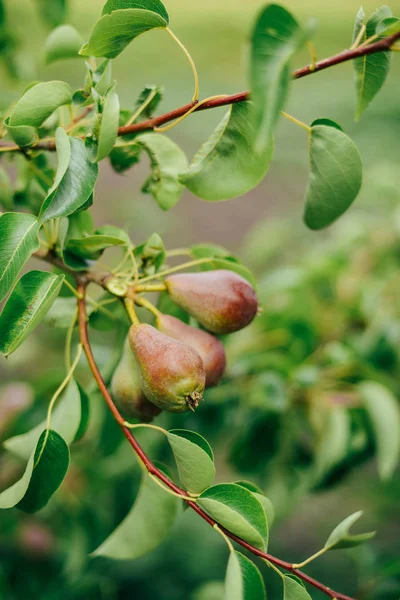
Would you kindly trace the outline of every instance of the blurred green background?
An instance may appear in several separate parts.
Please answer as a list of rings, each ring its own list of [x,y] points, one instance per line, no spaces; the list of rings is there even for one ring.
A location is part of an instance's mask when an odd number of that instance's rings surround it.
[[[323,116],[338,121],[359,146],[365,169],[364,187],[354,207],[328,232],[311,233],[301,223],[302,201],[307,178],[307,135],[302,129],[282,121],[277,132],[275,157],[270,172],[261,185],[243,198],[224,203],[210,204],[200,201],[186,191],[180,203],[168,213],[162,213],[150,197],[139,192],[147,172],[146,163],[121,176],[113,172],[106,161],[102,164],[94,211],[97,226],[110,222],[127,228],[138,244],[156,230],[163,236],[167,246],[173,247],[207,241],[222,244],[246,258],[262,273],[266,271],[270,251],[267,242],[274,243],[274,219],[280,217],[289,233],[275,241],[274,258],[289,266],[301,251],[312,255],[331,236],[339,246],[346,227],[375,215],[391,232],[392,207],[399,201],[400,178],[399,174],[400,122],[399,89],[400,57],[395,56],[388,82],[358,124],[354,122],[355,96],[351,63],[345,64],[294,82],[287,111],[306,123]],[[204,582],[223,579],[227,555],[223,542],[193,514],[186,512],[177,525],[174,536],[153,554],[133,563],[89,566],[82,576],[80,568],[86,548],[75,523],[68,533],[68,511],[74,511],[74,497],[79,495],[81,482],[77,473],[71,489],[62,491],[44,517],[28,518],[14,511],[0,514],[0,598],[5,600],[34,599],[64,599],[213,600],[212,590],[193,595]],[[287,560],[301,560],[319,548],[336,523],[357,509],[365,509],[364,529],[377,528],[380,533],[372,546],[354,553],[334,553],[309,568],[310,574],[352,595],[358,590],[358,579],[373,580],[376,562],[395,573],[400,567],[396,558],[399,482],[380,483],[373,465],[368,464],[331,490],[301,497],[295,510],[278,522],[272,534],[271,552]],[[256,13],[265,3],[261,0],[201,0],[170,0],[166,3],[171,19],[171,27],[190,50],[200,73],[201,97],[246,89],[246,45]],[[192,75],[184,56],[164,32],[158,30],[135,41],[113,64],[122,106],[130,109],[144,84],[164,84],[165,97],[160,110],[164,112],[189,101],[192,94]],[[73,86],[80,87],[84,74],[84,64],[74,60],[45,68],[42,59],[42,48],[48,32],[38,17],[35,0],[5,0],[9,21],[20,43],[18,62],[26,80],[66,78]],[[349,47],[358,1],[289,0],[284,4],[303,22],[312,17],[319,21],[314,40],[319,59]],[[54,354],[37,364],[38,352],[43,351],[44,336],[17,354],[15,363],[0,364],[1,383],[33,377],[49,368],[54,370],[46,384],[52,385],[57,378],[58,339],[52,341]],[[110,461],[110,475],[100,478],[98,486],[112,485],[111,498],[98,511],[104,517],[109,509],[116,515],[126,512],[137,482],[132,485],[130,470],[115,476],[113,462],[121,460],[130,467],[131,458],[123,453]],[[170,134],[191,156],[220,120],[223,109],[194,114]],[[71,1],[69,20],[86,38],[103,5],[100,0]],[[9,104],[25,86],[10,80],[2,66],[1,106]],[[81,514],[81,527],[101,535],[91,503],[97,500],[93,489]],[[217,457],[219,480],[231,480],[235,474],[224,464],[223,444]],[[400,590],[392,588],[381,596],[370,596],[367,588],[357,598],[398,599]],[[64,577],[65,564],[59,556],[69,548],[68,577]],[[264,263],[262,244],[252,252],[257,235],[266,242]],[[293,68],[309,62],[309,56],[303,51]],[[377,7],[372,0],[363,3],[366,14]],[[389,250],[398,262],[400,252],[397,245]],[[271,589],[270,600],[280,597],[276,587]],[[201,431],[206,437],[208,424],[202,421]],[[56,540],[58,529],[64,531],[63,540]],[[117,435],[110,425],[109,440]],[[288,510],[286,505],[276,509],[283,514]],[[311,594],[317,600],[323,596]]]

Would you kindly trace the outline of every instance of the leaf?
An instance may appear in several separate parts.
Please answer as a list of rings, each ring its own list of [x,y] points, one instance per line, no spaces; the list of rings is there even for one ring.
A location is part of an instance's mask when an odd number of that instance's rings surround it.
[[[44,319],[44,323],[50,327],[66,329],[70,326],[73,316],[76,311],[76,300],[75,295],[71,297],[58,297],[55,301]]]
[[[321,478],[346,457],[350,443],[351,433],[351,421],[349,412],[346,408],[339,406],[330,407],[326,415],[324,424],[315,448],[315,462],[316,478]]]
[[[239,552],[233,551],[230,554],[226,576],[225,585],[225,592],[224,596],[225,600],[261,600],[266,599],[266,594],[264,582],[258,569],[252,561]]]
[[[226,200],[243,195],[256,186],[264,177],[269,167],[273,152],[273,146],[272,142],[259,153],[254,150],[256,131],[251,124],[251,102],[243,102],[232,105],[227,113],[212,135],[203,145],[193,159],[187,170],[181,174],[180,180],[192,193],[206,201],[217,201]]]
[[[126,245],[130,244],[128,236],[121,230],[115,227],[109,226],[108,227],[100,228],[91,235],[81,238],[74,239],[74,238],[69,239],[65,247],[66,251],[76,254],[87,259],[97,259],[103,250],[112,247]]]
[[[125,48],[131,41],[142,34],[155,28],[165,28],[169,23],[157,13],[147,10],[133,8],[129,9],[117,10],[109,14],[105,14],[95,25],[90,35],[89,41],[80,49],[80,54],[84,56],[91,56],[111,58],[116,58]]]
[[[144,474],[139,492],[133,507],[126,517],[101,546],[94,551],[93,556],[105,556],[116,559],[125,560],[135,559],[151,551],[163,542],[169,533],[174,523],[178,510],[178,499],[167,493],[151,480],[148,475]]]
[[[62,81],[52,81],[37,84],[30,88],[20,99],[12,111],[9,120],[9,126],[23,126],[40,127],[49,116],[59,107],[72,102],[72,92],[70,86],[66,83]]]
[[[242,264],[240,262],[237,258],[229,254],[227,250],[218,246],[207,244],[199,244],[191,247],[191,254],[194,259],[206,258],[210,257],[211,258],[215,257],[216,258],[208,263],[199,265],[200,270],[205,271],[219,269],[226,269],[235,272],[240,275],[252,284],[256,289],[257,283],[256,279],[249,269]]]
[[[81,389],[74,380],[71,380],[62,396],[58,401],[51,417],[51,428],[61,436],[67,445],[71,445],[83,431],[83,424],[87,419],[87,395],[81,393]],[[27,461],[42,432],[46,427],[46,419],[27,432],[9,439],[4,442],[4,448],[16,456]]]
[[[22,148],[30,146],[37,142],[38,137],[37,132],[35,128],[30,126],[9,126],[9,118],[7,118],[4,123],[8,132],[12,138],[15,143]]]
[[[304,219],[305,223],[310,229],[319,230],[331,224],[348,209],[358,194],[362,181],[362,166],[360,154],[353,141],[345,134],[335,127],[331,126],[311,124],[309,136],[310,170],[308,186],[306,193]]]
[[[136,102],[135,107],[135,113],[139,108],[144,107],[140,115],[142,117],[148,119],[152,117],[159,104],[163,98],[164,92],[163,88],[159,86],[153,85],[146,85],[143,89],[139,95]]]
[[[198,495],[211,485],[215,475],[215,468],[212,450],[208,443],[203,437],[196,433],[191,431],[175,429],[168,432],[167,437],[173,451],[177,465],[181,483],[185,490]]]
[[[47,436],[46,431],[42,432],[38,441],[31,454],[25,471],[21,479],[0,494],[0,509],[7,509],[16,506],[27,512],[34,512],[44,507],[63,481],[69,466],[69,450],[63,439],[55,432],[50,430]]]
[[[385,37],[393,35],[400,32],[400,19],[396,17],[390,17],[380,20],[376,28],[376,33],[380,36]]]
[[[83,43],[83,40],[79,32],[72,25],[61,25],[53,30],[49,35],[45,43],[44,53],[46,65],[57,61],[75,58],[79,58],[79,51]]]
[[[116,93],[113,88],[105,95],[103,110],[101,115],[97,143],[98,143],[96,160],[100,161],[107,157],[111,152],[117,139],[119,123],[119,115],[120,107],[118,95]]]
[[[66,16],[67,12],[67,0],[37,0],[39,4],[40,9],[43,19],[52,27],[59,25],[63,22]]]
[[[54,431],[50,430],[47,435],[44,431],[39,439],[35,452],[35,464],[29,484],[29,486],[24,496],[17,506],[25,512],[30,513],[36,512],[44,508],[52,496],[60,486],[64,479],[68,470],[70,459],[69,448],[61,436]]]
[[[393,395],[389,389],[378,383],[371,381],[366,381],[358,385],[359,391],[362,403],[366,410],[374,432],[376,443],[378,468],[381,479],[386,479],[391,477],[399,463],[400,455],[400,409],[398,400]]]
[[[199,497],[198,501],[199,505],[203,508],[221,525],[233,533],[262,550],[266,550],[266,543],[268,536],[268,532],[266,518],[264,510],[261,504],[250,491],[236,484],[218,484],[208,489]]]
[[[167,11],[163,3],[159,0],[107,0],[104,6],[102,11],[102,15],[109,14],[113,11],[117,10],[126,9],[141,9],[151,11],[156,13],[160,15],[168,24],[169,20],[169,16]]]
[[[11,180],[7,172],[4,167],[0,166],[0,207],[4,208],[7,211],[11,211],[14,205],[13,196],[13,190]]]
[[[4,299],[15,283],[21,270],[28,259],[39,247],[38,234],[39,228],[39,224],[36,218],[30,215],[22,213],[6,213],[0,216],[0,301]]]
[[[284,574],[283,579],[284,593],[283,600],[312,600],[311,597],[303,585],[293,577],[285,575]]]
[[[269,535],[269,530],[273,523],[275,519],[275,510],[271,500],[265,496],[260,488],[254,484],[250,482],[244,481],[235,481],[236,484],[249,490],[260,502],[263,506],[267,521],[268,531]]]
[[[66,217],[82,208],[92,195],[98,172],[98,165],[90,160],[90,154],[82,140],[68,136],[63,128],[58,128],[56,132],[56,144],[58,160],[58,166],[55,180],[42,206],[39,217],[42,222],[55,218]]]
[[[358,58],[353,61],[355,72],[355,77],[357,97],[356,119],[357,121],[383,85],[385,81],[389,71],[391,59],[391,51],[370,54]],[[357,15],[353,35],[353,43],[357,38],[363,25],[366,24],[366,29],[361,39],[361,44],[377,33],[377,27],[382,20],[392,16],[391,10],[387,6],[383,6],[375,10],[365,24],[365,13],[361,7]],[[386,34],[381,34],[381,39]]]
[[[256,23],[251,42],[250,81],[251,96],[253,104],[252,124],[255,134],[255,148],[260,152],[269,147],[278,119],[287,99],[291,77],[290,64],[294,55],[301,47],[305,43],[307,35],[292,15],[284,8],[275,4],[269,4],[261,12]]]
[[[352,525],[361,517],[363,513],[362,511],[358,511],[345,519],[335,528],[329,537],[324,547],[330,550],[349,548],[359,545],[374,537],[376,532],[371,532],[355,535],[351,535],[349,531]]]
[[[150,159],[152,172],[151,175],[144,185],[142,191],[146,193],[151,194],[158,204],[164,210],[168,210],[174,206],[179,201],[184,187],[179,180],[179,175],[187,166],[187,160],[185,155],[181,149],[171,140],[167,137],[156,133],[148,133],[137,137],[135,141],[139,146],[145,150]]]
[[[58,295],[65,275],[55,275],[50,273],[38,271],[31,271],[23,276],[18,282],[7,301],[0,316],[0,353],[7,356],[14,352],[41,322]]]

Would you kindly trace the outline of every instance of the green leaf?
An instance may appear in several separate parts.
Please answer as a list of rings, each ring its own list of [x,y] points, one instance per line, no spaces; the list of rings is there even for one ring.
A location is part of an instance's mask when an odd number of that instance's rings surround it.
[[[284,8],[275,4],[269,4],[262,11],[257,20],[252,37],[250,72],[250,85],[252,102],[254,102],[252,124],[256,135],[255,146],[258,151],[262,151],[269,147],[278,119],[287,99],[291,77],[290,63],[294,55],[301,47],[305,43],[307,35],[292,15]]]
[[[70,326],[73,316],[76,311],[76,299],[75,295],[70,297],[58,297],[55,301],[44,319],[44,323],[50,327],[66,329]]]
[[[388,17],[379,22],[376,28],[376,32],[379,36],[384,37],[390,36],[400,32],[400,19],[396,17]]]
[[[134,256],[139,260],[139,265],[146,275],[151,275],[159,271],[163,264],[164,264],[166,255],[163,241],[159,234],[153,233],[145,243],[134,248]]]
[[[323,125],[312,125],[309,134],[310,172],[305,201],[304,221],[309,228],[315,230],[321,229],[331,224],[348,209],[358,194],[362,181],[362,166],[360,154],[353,141],[345,134],[335,127]]]
[[[358,120],[369,104],[384,84],[389,71],[391,59],[391,51],[370,54],[358,58],[353,61],[355,72],[355,77],[357,97],[356,120]],[[387,6],[383,6],[375,10],[365,24],[365,13],[361,7],[357,15],[353,35],[353,43],[357,38],[364,24],[366,27],[361,39],[361,44],[369,38],[377,34],[377,26],[384,20],[392,15],[391,11]],[[386,34],[381,34],[381,39]]]
[[[23,276],[18,282],[7,301],[0,316],[0,353],[7,356],[16,350],[41,322],[58,295],[65,275],[55,275],[50,273],[38,271],[31,271]]]
[[[284,592],[283,600],[312,600],[311,597],[303,585],[293,577],[285,575],[283,578],[283,582]]]
[[[118,96],[112,87],[104,98],[104,104],[100,119],[97,143],[97,155],[96,160],[100,161],[107,157],[111,153],[117,138],[119,123],[119,118],[120,106]]]
[[[233,551],[230,554],[226,576],[225,585],[225,592],[224,596],[225,600],[266,600],[266,594],[264,582],[258,569],[252,561],[239,552]]]
[[[349,531],[351,527],[362,515],[362,511],[358,511],[345,519],[335,528],[329,537],[324,547],[330,550],[349,548],[362,544],[375,536],[375,532],[371,532],[355,535],[351,535]]]
[[[58,128],[56,132],[56,142],[58,161],[58,167],[55,180],[41,208],[40,217],[41,222],[54,218],[66,217],[82,208],[92,195],[98,172],[98,165],[90,160],[90,153],[82,140],[68,136],[63,128]]]
[[[9,120],[9,126],[23,126],[40,127],[49,116],[59,107],[72,102],[72,92],[70,86],[66,83],[62,81],[53,81],[49,82],[39,83],[28,89],[28,90],[18,102],[12,111]]]
[[[37,219],[31,215],[20,213],[6,213],[0,216],[0,301],[4,299],[15,283],[22,268],[29,258],[39,247],[38,235],[39,227]]]
[[[59,25],[63,22],[66,17],[67,11],[67,0],[37,0],[39,5],[41,14],[43,19],[52,27]]]
[[[163,98],[164,92],[163,88],[159,86],[153,85],[148,85],[143,88],[138,97],[135,106],[135,112],[144,105],[143,111],[140,113],[140,117],[148,119],[152,117],[159,104]],[[149,101],[150,97],[152,99]]]
[[[195,494],[201,493],[212,484],[215,476],[215,469],[212,450],[208,443],[203,437],[196,433],[191,431],[177,429],[168,432],[167,437],[173,451],[177,465],[181,483],[185,490]]]
[[[0,207],[4,208],[6,211],[10,211],[14,208],[13,194],[13,190],[11,180],[7,172],[4,167],[0,166]]]
[[[92,31],[88,42],[80,50],[80,55],[112,58],[116,58],[125,48],[131,41],[142,34],[155,28],[164,28],[169,24],[164,18],[155,12],[147,10],[133,8],[129,9],[117,10],[109,14],[105,14],[95,25]]]
[[[93,556],[105,556],[116,559],[124,560],[135,559],[151,551],[163,542],[169,533],[176,519],[179,503],[178,499],[167,493],[151,480],[148,475],[144,474],[140,489],[134,505],[126,517],[108,538],[104,541],[102,545],[94,551]]]
[[[57,61],[75,58],[79,58],[79,51],[83,43],[83,40],[79,32],[72,25],[61,25],[52,31],[49,35],[45,43],[44,53],[46,65]]]
[[[81,393],[81,389],[74,380],[71,380],[62,396],[58,401],[51,417],[51,428],[61,436],[67,445],[71,445],[82,433],[87,417],[88,408],[87,403],[87,397],[85,393]],[[27,432],[9,439],[4,442],[4,447],[15,456],[27,460],[35,447],[42,431],[46,428],[46,419]]]
[[[260,502],[250,491],[236,484],[218,484],[208,489],[199,497],[198,502],[200,506],[204,509],[221,525],[233,533],[262,550],[266,550],[266,544],[268,536],[267,522],[264,510]]]
[[[156,133],[148,133],[137,137],[135,141],[140,147],[144,149],[150,158],[151,168],[152,172],[142,189],[143,192],[151,194],[158,204],[164,210],[168,210],[174,206],[179,200],[183,190],[183,186],[179,179],[179,175],[187,166],[187,160],[185,155],[181,149],[171,140],[167,137]]]
[[[27,491],[22,499],[17,506],[25,512],[30,513],[36,512],[44,508],[52,496],[60,486],[64,479],[68,470],[70,459],[70,455],[68,446],[60,435],[51,429],[47,434],[45,430],[40,437],[35,451],[34,460],[34,467]]]
[[[0,494],[0,509],[7,509],[16,506],[27,512],[34,512],[44,507],[63,481],[69,466],[69,450],[63,439],[55,432],[51,430],[47,433],[43,430],[29,458],[27,466],[23,475],[15,484]]]
[[[237,273],[250,282],[256,289],[257,283],[256,279],[249,269],[242,264],[240,262],[236,257],[231,255],[227,250],[221,247],[209,244],[199,244],[191,247],[191,254],[194,259],[206,258],[211,257],[216,259],[209,262],[198,266],[200,270],[205,271],[219,269],[226,269]]]
[[[5,121],[5,125],[8,132],[12,138],[15,143],[22,148],[32,146],[38,139],[37,132],[35,128],[30,126],[9,126],[9,117]]]
[[[365,381],[358,386],[360,397],[370,419],[376,442],[378,467],[379,473],[382,479],[386,479],[391,477],[399,463],[400,455],[400,409],[398,399],[394,397],[390,390],[378,383],[371,381]]]
[[[141,9],[151,11],[156,13],[160,15],[168,24],[169,20],[169,16],[167,11],[163,3],[159,0],[107,0],[107,1],[103,8],[102,15],[109,14],[113,11],[124,9]]]
[[[259,500],[263,507],[266,516],[268,529],[268,534],[270,529],[275,519],[275,510],[271,500],[265,496],[260,488],[251,482],[243,481],[235,481],[236,484],[247,489],[254,494],[255,497]]]
[[[98,229],[91,235],[80,238],[73,238],[69,239],[65,246],[65,250],[86,259],[97,260],[105,249],[117,246],[130,245],[130,241],[129,238],[125,232],[116,227],[110,226],[105,226]]]
[[[315,463],[316,479],[320,478],[327,473],[342,460],[346,457],[351,439],[351,419],[348,409],[341,406],[334,406],[329,408],[325,417],[325,421],[322,429],[319,433],[319,438],[317,442],[314,455],[315,457]]]
[[[226,200],[240,196],[246,193],[256,186],[264,177],[269,167],[273,152],[273,146],[272,142],[259,153],[254,150],[256,131],[251,124],[251,102],[243,102],[232,105],[228,112],[209,139],[205,142],[193,159],[187,170],[181,174],[180,180],[192,193],[206,201],[217,201]]]

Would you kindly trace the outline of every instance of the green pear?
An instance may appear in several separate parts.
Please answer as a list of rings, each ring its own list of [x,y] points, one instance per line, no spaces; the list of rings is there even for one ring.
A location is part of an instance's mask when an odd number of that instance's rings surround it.
[[[258,307],[258,301],[255,291],[248,281],[232,271],[226,270],[216,270],[199,273],[185,273],[172,275],[164,280],[170,299],[185,310],[209,331],[219,334],[231,333],[246,327],[253,319],[257,313]]]
[[[129,418],[133,417],[145,422],[149,422],[162,411],[159,408],[148,401],[141,389],[141,378],[139,366],[131,349],[128,335],[124,345],[123,353],[119,364],[114,373],[111,383],[111,391],[117,407]]]
[[[170,315],[161,314],[157,317],[156,324],[157,328],[163,333],[173,338],[181,341],[187,344],[197,351],[203,362],[206,374],[206,387],[214,386],[218,384],[226,368],[226,358],[224,346],[218,338],[203,330],[189,326],[180,320]]]
[[[188,345],[162,333],[152,326],[147,324],[140,324],[131,326],[129,334],[130,344],[140,368],[142,389],[147,399],[161,409],[178,413],[196,409],[204,393],[206,375],[202,360],[197,352]]]

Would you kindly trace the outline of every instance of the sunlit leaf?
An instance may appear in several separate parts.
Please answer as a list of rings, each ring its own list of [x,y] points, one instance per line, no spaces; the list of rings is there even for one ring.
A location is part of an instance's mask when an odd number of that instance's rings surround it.
[[[21,278],[13,290],[0,316],[0,353],[7,356],[16,350],[29,335],[40,323],[57,297],[64,279],[64,275],[55,275],[50,273],[38,271],[30,271]]]
[[[362,181],[362,166],[360,154],[353,141],[337,127],[317,124],[312,123],[309,134],[310,172],[305,204],[304,221],[309,228],[316,230],[321,229],[331,224],[348,209],[358,194]]]
[[[46,41],[44,51],[46,65],[57,61],[75,58],[79,58],[79,51],[83,43],[83,40],[79,32],[72,25],[61,25],[52,31],[49,35]]]
[[[37,219],[29,214],[19,213],[6,213],[0,216],[0,302],[4,298],[11,289],[16,281],[21,270],[28,259],[39,247],[38,233],[39,229],[39,225]]]
[[[362,511],[358,511],[345,519],[335,528],[329,537],[324,547],[330,550],[348,548],[350,548],[362,544],[375,536],[375,532],[371,532],[355,535],[351,535],[349,531],[351,527],[362,515]]]
[[[251,102],[241,102],[231,106],[228,112],[211,136],[203,145],[193,159],[187,170],[183,172],[180,177],[181,182],[195,195],[207,201],[219,201],[231,199],[245,194],[260,183],[268,170],[273,152],[273,141],[259,153],[254,150],[255,137],[257,132],[254,128],[251,121]]]
[[[51,81],[49,82],[39,83],[30,88],[21,98],[13,109],[10,116],[9,121],[9,126],[23,126],[40,127],[49,116],[59,107],[72,102],[72,92],[70,86],[66,83],[62,81]]]
[[[202,492],[211,485],[215,475],[215,469],[212,450],[207,441],[201,436],[195,432],[184,430],[172,430],[167,433],[167,437],[173,451],[177,465],[181,483],[185,490],[197,494]]]
[[[283,583],[284,591],[283,600],[312,600],[310,596],[305,588],[302,583],[293,577],[285,575],[283,579]]]
[[[117,10],[126,9],[141,9],[150,11],[154,12],[158,14],[168,23],[169,17],[168,13],[163,3],[159,0],[107,0],[104,6],[102,11],[102,15],[109,14],[113,11]]]
[[[266,600],[266,593],[264,583],[260,573],[255,564],[241,553],[235,551],[230,553],[225,583],[225,589],[224,600]]]

